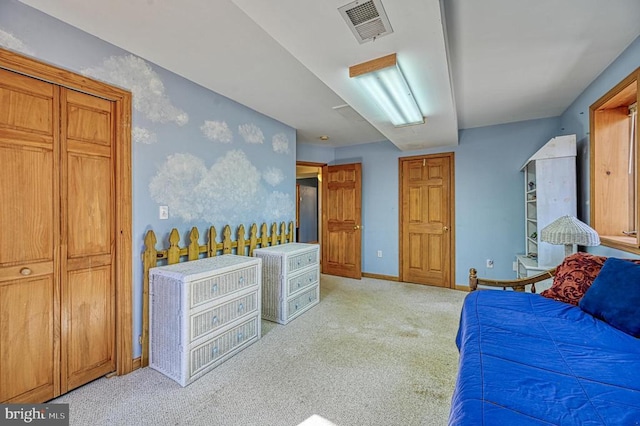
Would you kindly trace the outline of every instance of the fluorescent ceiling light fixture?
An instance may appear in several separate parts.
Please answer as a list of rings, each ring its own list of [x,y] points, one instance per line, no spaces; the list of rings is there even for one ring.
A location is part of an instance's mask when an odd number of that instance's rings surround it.
[[[406,80],[399,67],[395,53],[383,57],[349,67],[349,74],[351,78],[356,78],[362,86],[389,118],[392,124],[397,127],[424,123],[424,118],[418,106]]]

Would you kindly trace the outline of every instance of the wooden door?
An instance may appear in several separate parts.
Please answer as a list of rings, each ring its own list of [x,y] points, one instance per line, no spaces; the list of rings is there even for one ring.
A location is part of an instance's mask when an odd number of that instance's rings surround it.
[[[115,237],[114,233],[113,118],[113,102],[68,89],[61,89],[62,143],[61,179],[62,185],[61,257],[62,261],[62,393],[115,370],[114,326],[115,316],[114,303],[115,293],[113,264]]]
[[[453,153],[427,156],[404,158],[400,158],[401,206],[401,277],[402,281],[450,288],[454,254],[452,249],[453,193]]]
[[[59,181],[56,164],[59,142],[58,115],[59,89],[53,85],[0,69],[0,180],[2,187],[0,194],[0,403],[39,401],[45,401],[59,394],[60,384],[59,364],[60,350],[59,307],[60,289],[58,277],[59,217]]]
[[[114,242],[117,238],[114,221],[113,106],[111,102],[12,72],[0,69],[0,177],[2,184],[0,195],[0,348],[0,402],[44,402],[82,384],[115,370],[115,319]]]
[[[322,214],[323,220],[322,243],[322,271],[327,274],[359,279],[361,278],[361,163],[323,167],[323,203]]]

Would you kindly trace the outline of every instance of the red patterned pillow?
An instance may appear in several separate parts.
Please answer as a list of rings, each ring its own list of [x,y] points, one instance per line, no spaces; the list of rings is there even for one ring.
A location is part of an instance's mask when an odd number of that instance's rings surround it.
[[[541,293],[542,296],[574,305],[578,305],[580,300],[589,288],[595,279],[607,258],[608,257],[594,255],[582,252],[578,252],[567,256],[557,268],[551,287]]]

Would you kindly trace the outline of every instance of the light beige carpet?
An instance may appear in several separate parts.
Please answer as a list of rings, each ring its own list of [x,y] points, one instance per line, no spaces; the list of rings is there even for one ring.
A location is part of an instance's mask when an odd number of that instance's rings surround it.
[[[71,425],[192,425],[295,426],[316,413],[339,426],[378,425],[446,425],[457,368],[458,356],[454,341],[462,302],[466,293],[432,287],[373,279],[353,280],[324,275],[321,279],[321,302],[285,326],[262,320],[262,339],[230,359],[197,381],[184,388],[155,370],[144,368],[125,376],[99,379],[51,402],[70,403]]]

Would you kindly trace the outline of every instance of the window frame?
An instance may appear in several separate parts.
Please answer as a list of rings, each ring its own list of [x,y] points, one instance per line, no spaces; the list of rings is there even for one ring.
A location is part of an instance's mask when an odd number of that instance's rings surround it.
[[[610,203],[600,206],[604,191],[600,187],[621,187],[624,194],[619,196],[618,200],[626,198],[627,211],[635,211],[635,230],[640,232],[640,172],[638,168],[640,164],[640,140],[636,115],[635,136],[632,149],[634,174],[631,183],[624,186],[607,184],[601,168],[607,165],[614,165],[610,170],[606,170],[607,179],[620,178],[624,173],[615,173],[624,165],[628,169],[628,162],[608,158],[597,158],[602,152],[612,153],[612,147],[606,148],[609,144],[613,144],[607,136],[621,136],[613,138],[618,141],[622,138],[624,118],[613,118],[610,122],[619,123],[617,133],[609,128],[614,128],[615,124],[609,126],[609,122],[595,116],[601,112],[609,112],[613,117],[616,113],[620,116],[624,107],[628,108],[640,99],[640,68],[639,67],[590,106],[589,126],[590,134],[590,161],[589,165],[590,179],[590,224],[600,235],[601,245],[633,253],[640,254],[640,236],[637,232],[635,236],[613,235],[609,232],[602,231],[612,228],[612,224],[620,223],[620,219],[614,218],[615,206]],[[635,196],[629,195],[630,189],[635,183]],[[626,141],[629,141],[629,128],[627,124]],[[617,197],[607,194],[609,200]],[[610,213],[612,216],[602,217]],[[632,205],[629,199],[634,199]]]

